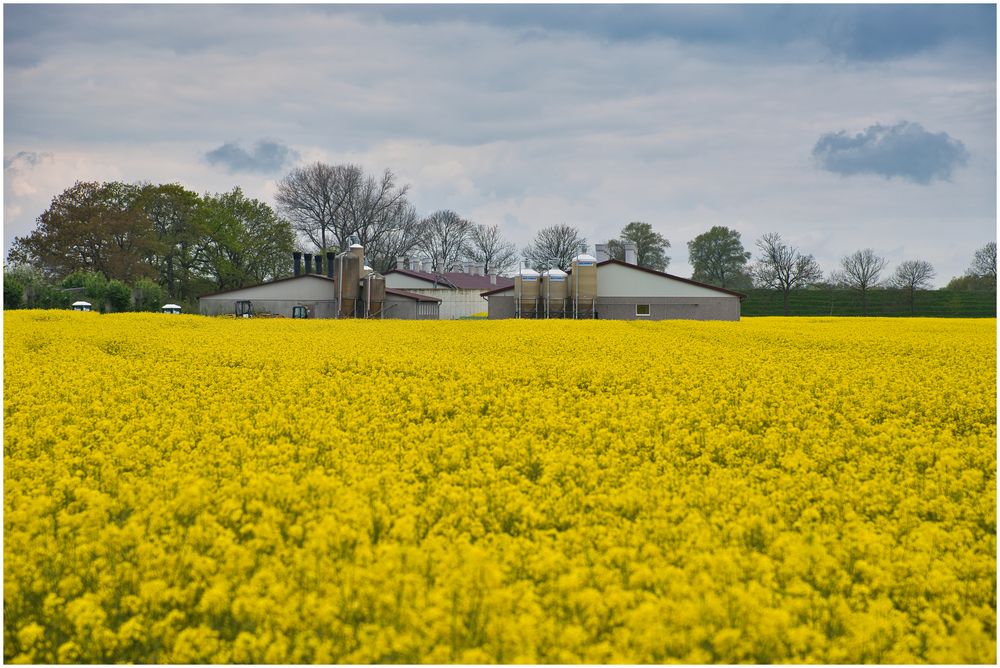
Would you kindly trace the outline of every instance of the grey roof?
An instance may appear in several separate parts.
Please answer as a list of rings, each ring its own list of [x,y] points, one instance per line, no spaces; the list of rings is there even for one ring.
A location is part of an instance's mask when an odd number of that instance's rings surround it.
[[[487,289],[500,289],[513,286],[513,279],[498,276],[493,284],[489,275],[479,275],[460,272],[449,272],[437,273],[406,269],[394,269],[386,272],[386,275],[396,273],[426,281],[442,289],[480,290]]]

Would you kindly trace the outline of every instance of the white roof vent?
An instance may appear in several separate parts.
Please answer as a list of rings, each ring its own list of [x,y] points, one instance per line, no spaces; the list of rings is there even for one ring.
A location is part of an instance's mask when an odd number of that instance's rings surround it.
[[[597,263],[597,258],[591,255],[583,253],[573,258],[573,260],[579,264]]]
[[[546,271],[545,274],[552,278],[558,279],[561,278],[565,278],[567,275],[567,273],[558,268],[553,268]]]
[[[520,270],[519,274],[522,279],[535,280],[539,277],[539,273],[529,268],[525,268]]]

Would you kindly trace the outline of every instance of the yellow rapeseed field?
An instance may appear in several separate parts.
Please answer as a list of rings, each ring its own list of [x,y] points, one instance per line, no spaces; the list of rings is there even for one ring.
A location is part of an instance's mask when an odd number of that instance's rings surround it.
[[[4,659],[9,662],[691,662],[994,662],[996,655],[996,320],[769,318],[735,322],[474,321],[450,322],[238,320],[183,316],[26,311],[4,315]]]

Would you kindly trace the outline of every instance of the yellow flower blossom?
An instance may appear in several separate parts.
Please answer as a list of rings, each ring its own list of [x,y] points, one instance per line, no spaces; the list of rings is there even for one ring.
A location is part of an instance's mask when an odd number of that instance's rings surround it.
[[[996,320],[763,318],[738,322],[462,321],[453,322],[240,320],[179,316],[18,311],[4,313],[4,660],[21,663],[702,663],[994,663],[996,658]]]

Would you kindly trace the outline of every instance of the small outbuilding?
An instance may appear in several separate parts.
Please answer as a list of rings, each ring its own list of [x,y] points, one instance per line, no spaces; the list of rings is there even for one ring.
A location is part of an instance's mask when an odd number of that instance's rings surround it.
[[[401,260],[397,263],[397,267],[385,273],[386,287],[435,298],[440,300],[440,319],[457,319],[474,315],[484,311],[484,304],[481,295],[484,290],[508,287],[513,285],[513,280],[495,274],[489,275],[482,273],[480,265],[467,264],[462,271],[433,272],[426,262],[426,268],[409,268],[407,263]]]
[[[84,301],[77,301],[72,304],[72,309],[76,311],[91,311],[92,307],[91,303]]]

